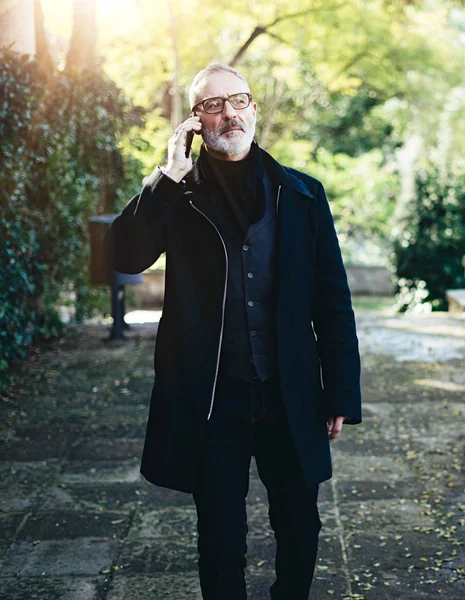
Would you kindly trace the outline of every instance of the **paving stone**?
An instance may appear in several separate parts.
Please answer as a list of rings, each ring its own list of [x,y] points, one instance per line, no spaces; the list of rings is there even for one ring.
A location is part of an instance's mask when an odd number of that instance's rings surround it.
[[[245,576],[246,582],[246,587],[248,598],[253,598],[259,600],[269,600],[270,596],[269,588],[275,579],[275,571],[269,568],[266,563],[258,567],[250,565],[246,568]]]
[[[115,575],[105,600],[188,600],[202,600],[197,571],[186,573],[161,574],[129,576]],[[274,571],[263,567],[246,567],[246,583],[249,597],[254,600],[269,600],[269,589],[275,578]],[[334,591],[336,598],[346,591],[346,583],[344,573],[338,570],[329,574],[318,573],[315,578],[312,591],[309,600],[325,597],[329,597],[328,590]]]
[[[96,461],[101,460],[107,461],[108,460],[131,459],[136,458],[140,460],[143,448],[143,440],[116,439],[112,440],[103,439],[99,440],[81,438],[77,443],[73,444],[68,455],[68,460],[72,461],[77,460],[92,460]]]
[[[29,517],[17,535],[17,539],[27,541],[61,539],[70,539],[82,537],[89,537],[108,538],[121,537],[128,526],[129,522],[128,515],[112,512],[98,512],[52,511],[54,512],[39,512]]]
[[[125,542],[118,559],[119,573],[149,573],[171,571],[191,570],[197,567],[198,554],[197,549],[197,536],[188,530],[183,533],[170,537],[163,536],[139,537],[132,537]],[[270,527],[268,532],[251,534],[247,535],[247,557],[249,565],[265,564],[274,569],[276,543]],[[343,561],[341,548],[339,539],[335,537],[320,537],[318,562],[322,570],[339,568]]]
[[[0,513],[0,561],[1,561],[12,543],[17,530],[25,517],[23,513]]]
[[[276,541],[272,532],[263,536],[248,536],[247,541],[247,555],[249,564],[252,565],[263,562],[267,562],[267,568],[274,568],[274,564],[276,551]],[[318,554],[317,563],[320,567],[321,571],[329,569],[339,568],[343,562],[341,543],[339,538],[334,536],[320,536],[318,548]]]
[[[369,567],[379,563],[377,568],[386,569],[405,569],[406,567],[418,569],[445,567],[446,568],[465,568],[465,545],[451,547],[448,539],[440,538],[433,532],[429,534],[411,532],[395,535],[377,535],[365,532],[361,533],[356,532],[346,540],[349,566],[355,570],[360,566],[361,558],[370,557]]]
[[[325,504],[326,503],[330,503],[334,502],[333,485],[333,481],[326,481],[321,483],[319,487],[318,501],[319,505]]]
[[[10,461],[0,462],[0,479],[3,488],[7,489],[10,485],[31,488],[33,487],[40,488],[47,485],[51,480],[55,478],[61,465],[59,459],[49,459],[51,460],[24,462]]]
[[[150,380],[137,378],[138,379],[131,378],[127,383],[121,382],[120,385],[113,385],[105,390],[106,398],[107,399],[111,397],[113,401],[113,406],[117,405],[118,401],[121,405],[128,406],[138,406],[141,402],[141,398],[144,398],[148,402],[150,398],[152,389],[152,383]]]
[[[345,573],[341,568],[329,569],[326,571],[320,571],[317,566],[310,593],[309,600],[320,600],[323,598],[339,598],[346,597],[347,589],[347,578]]]
[[[343,567],[344,563],[344,559],[340,536],[322,536],[320,535],[318,547],[317,566],[317,573],[322,574],[327,571],[332,572]]]
[[[458,581],[453,572],[434,572],[422,569],[400,569],[387,571],[375,568],[367,570],[359,575],[360,581],[352,584],[352,590],[356,593],[362,594],[367,600],[391,600],[398,597],[404,600],[418,600],[437,598],[447,598],[447,600],[463,600],[465,591],[465,581]]]
[[[192,495],[151,485],[144,480],[134,483],[115,482],[111,484],[85,483],[62,483],[56,486],[52,486],[44,497],[44,501],[40,510],[61,510],[65,509],[102,511],[106,510],[130,513],[137,509],[141,510],[152,509],[158,506],[193,506]]]
[[[363,474],[364,479],[368,481],[380,481],[394,482],[403,479],[407,479],[412,477],[413,473],[407,464],[397,461],[389,456],[381,456],[368,454],[363,456],[355,456],[348,454],[334,453],[333,458],[333,466],[335,475],[338,480],[357,480]]]
[[[94,423],[99,424],[111,422],[121,422],[138,420],[142,424],[147,422],[150,398],[150,393],[146,396],[137,398],[139,401],[137,405],[130,406],[126,405],[119,406],[115,406],[110,402],[106,405],[101,406],[99,411],[95,413],[93,420]]]
[[[197,570],[198,556],[196,538],[191,536],[181,535],[174,538],[143,539],[129,540],[125,543],[118,558],[119,573],[144,573],[148,574],[170,572]]]
[[[342,438],[335,440],[332,447],[335,454],[348,454],[352,456],[366,455],[368,447],[370,456],[387,456],[396,457],[404,455],[396,437],[383,436],[379,434],[370,436],[364,432],[350,435],[350,430],[348,425],[343,429],[344,433]]]
[[[100,600],[104,584],[104,580],[103,576],[97,578],[77,577],[29,577],[17,576],[19,577],[5,578],[1,579],[1,597],[9,600]]]
[[[196,514],[192,496],[148,484],[139,472],[153,373],[153,329],[134,329],[125,343],[101,343],[109,331],[101,327],[75,327],[73,339],[67,338],[57,347],[53,341],[23,377],[21,386],[7,404],[0,406],[0,438],[7,461],[0,462],[0,522],[3,534],[0,596],[6,593],[9,600],[38,597],[77,600],[134,600],[199,600]],[[341,436],[332,443],[334,479],[320,486],[319,505],[323,523],[311,600],[333,597],[347,600],[347,592],[359,593],[366,600],[420,600],[439,596],[448,600],[464,599],[465,540],[464,535],[465,486],[463,476],[465,395],[451,384],[465,384],[462,362],[453,360],[445,363],[398,362],[394,356],[379,356],[362,343],[364,419],[360,427],[344,427]],[[250,600],[269,600],[269,587],[274,580],[275,538],[269,523],[267,495],[252,458],[247,506],[249,526],[246,579]],[[361,327],[377,328],[377,320],[368,315]],[[408,316],[392,319],[395,326],[410,322]]]
[[[197,534],[197,517],[195,507],[185,507],[167,507],[141,512],[135,517],[128,536],[129,539],[142,539],[146,538],[155,539],[176,537],[178,535],[190,537],[195,537]]]
[[[80,433],[80,429],[75,426],[63,426],[43,425],[40,427],[28,425],[12,428],[10,428],[5,440],[0,447],[0,454],[1,460],[20,461],[31,461],[44,460],[52,458],[61,458]]]
[[[192,494],[177,491],[150,484],[144,479],[142,482],[140,490],[140,498],[142,505],[146,507],[163,506],[195,506]]]
[[[415,498],[418,492],[418,478],[388,482],[378,481],[348,480],[340,480],[337,476],[335,479],[340,499],[344,501],[358,501],[384,499],[394,499]]]
[[[347,583],[345,573],[340,569],[329,570],[317,569],[315,575],[312,585],[309,600],[320,600],[331,597],[340,598],[347,590]],[[246,585],[248,592],[248,597],[252,600],[269,600],[270,596],[269,589],[271,585],[275,580],[275,572],[264,565],[260,567],[254,566],[247,567],[246,572]]]
[[[7,489],[2,489],[2,493],[0,497],[0,512],[17,511],[24,511],[30,508],[36,501],[39,491],[38,487],[33,487],[10,485]]]
[[[73,540],[45,540],[38,543],[22,541],[15,542],[5,557],[3,564],[0,568],[0,577],[6,577],[18,574],[28,576],[94,575],[98,574],[102,571],[111,568],[112,564],[118,553],[119,545],[117,541],[104,541],[87,538],[80,538]]]
[[[39,510],[54,511],[72,510],[79,511],[91,510],[98,511],[117,511],[121,513],[131,513],[136,509],[139,501],[140,487],[138,484],[98,484],[62,483],[55,486],[51,486],[45,495]]]
[[[6,540],[11,540],[15,534],[18,527],[24,519],[24,514],[21,512],[10,512],[8,513],[0,513],[0,525],[1,537]]]
[[[138,420],[133,422],[128,420],[126,421],[120,421],[109,423],[95,423],[89,424],[85,431],[84,438],[91,440],[118,439],[144,440],[146,429],[146,422]]]
[[[420,433],[423,438],[425,433],[428,435],[439,435],[441,431],[440,427],[455,423],[457,417],[464,407],[463,400],[459,402],[450,400],[445,405],[440,403],[437,399],[433,399],[426,401],[422,396],[421,401],[421,407],[416,407],[412,404],[398,407],[398,415],[397,422],[399,426],[412,431],[413,434]],[[439,415],[442,419],[437,419]]]
[[[140,461],[137,459],[112,461],[100,460],[78,461],[68,461],[64,466],[59,478],[59,483],[96,483],[100,484],[105,483],[137,483],[142,481],[142,476],[140,473]]]
[[[125,576],[115,575],[112,581],[105,599],[107,600],[202,600],[202,597],[198,580],[198,573],[194,572],[186,573],[182,573],[164,574],[158,573],[147,575],[140,574],[131,576]]]
[[[411,501],[406,501],[403,503],[397,500],[369,500],[362,502],[346,502],[340,504],[341,520],[345,527],[350,531],[365,531],[370,530],[374,533],[384,534],[388,534],[392,533],[401,535],[407,531],[411,531],[414,526],[425,527],[434,527],[434,521],[431,517],[425,516],[421,506]]]
[[[21,417],[16,413],[8,416],[13,426],[17,426],[26,420],[29,423],[39,423],[52,425],[57,422],[60,423],[66,422],[73,423],[84,426],[90,420],[97,417],[99,410],[99,403],[97,399],[91,402],[85,403],[81,402],[77,403],[75,399],[71,399],[68,405],[62,396],[58,395],[53,401],[49,400],[42,403],[43,396],[40,395],[41,405],[36,404],[21,410]]]

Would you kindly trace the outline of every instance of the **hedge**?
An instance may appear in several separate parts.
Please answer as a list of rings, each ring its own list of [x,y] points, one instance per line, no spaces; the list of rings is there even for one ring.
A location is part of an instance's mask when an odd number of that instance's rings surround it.
[[[121,148],[121,140],[131,129],[141,124],[141,113],[97,65],[95,70],[78,74],[56,71],[50,74],[42,71],[37,62],[4,47],[0,52],[0,253],[0,393],[8,378],[8,371],[12,361],[27,356],[29,345],[39,338],[56,334],[62,326],[57,307],[66,302],[73,304],[77,320],[92,314],[96,307],[102,306],[102,292],[91,287],[88,278],[89,248],[87,226],[89,216],[105,212],[114,212],[117,201],[117,191],[125,188],[134,189]],[[137,169],[129,165],[133,174]]]
[[[398,280],[398,306],[402,312],[426,303],[434,310],[447,310],[447,303],[445,293],[447,289],[459,289],[465,287],[464,267],[461,260],[465,253],[465,172],[442,172],[433,164],[419,172],[416,178],[416,190],[415,199],[411,202],[407,216],[402,226],[402,231],[394,243],[394,266]]]

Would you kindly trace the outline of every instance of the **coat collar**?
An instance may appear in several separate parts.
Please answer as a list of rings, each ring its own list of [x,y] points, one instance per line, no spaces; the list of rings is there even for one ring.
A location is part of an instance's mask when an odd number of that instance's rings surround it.
[[[291,173],[291,169],[282,165],[277,161],[265,150],[261,149],[263,154],[263,159],[265,167],[274,183],[289,188],[313,199],[314,195],[310,192],[305,184],[298,178]],[[205,184],[201,176],[199,166],[196,161],[191,170],[186,177],[186,183],[189,190],[197,190]]]
[[[269,153],[262,149],[264,163],[270,174],[270,176],[277,184],[291,189],[311,198],[315,197],[309,190],[307,186],[297,177],[291,173],[291,169],[282,165],[272,157]]]

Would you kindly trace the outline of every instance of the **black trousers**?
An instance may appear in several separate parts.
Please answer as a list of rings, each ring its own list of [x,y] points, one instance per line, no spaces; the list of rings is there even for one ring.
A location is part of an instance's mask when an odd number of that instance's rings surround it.
[[[270,523],[275,535],[277,545],[275,563],[276,579],[269,589],[272,600],[308,600],[316,559],[319,532],[321,527],[317,505],[318,485],[306,488],[287,423],[287,419],[276,381],[270,380],[264,383],[257,379],[252,383],[229,380],[218,381],[213,412],[208,423],[202,458],[193,493],[198,520],[199,579],[204,600],[243,600],[247,598],[244,574],[247,547],[246,538],[248,530],[246,508],[246,498],[249,486],[249,471],[251,456],[255,455],[259,477],[267,489]]]

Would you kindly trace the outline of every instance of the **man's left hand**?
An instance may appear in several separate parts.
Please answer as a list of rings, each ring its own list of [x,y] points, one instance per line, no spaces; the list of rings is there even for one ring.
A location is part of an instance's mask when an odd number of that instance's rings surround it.
[[[327,423],[328,421],[328,431],[329,439],[332,440],[336,438],[342,430],[342,426],[345,420],[350,417],[338,416],[336,417],[329,417]]]

